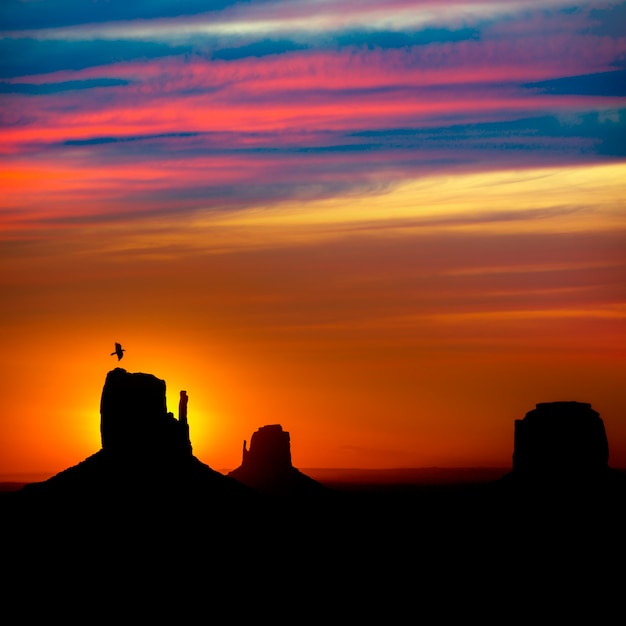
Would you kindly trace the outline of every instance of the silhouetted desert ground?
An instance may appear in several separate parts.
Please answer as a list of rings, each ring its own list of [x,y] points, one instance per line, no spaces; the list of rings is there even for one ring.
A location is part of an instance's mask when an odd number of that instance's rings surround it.
[[[239,614],[297,624],[323,619],[328,623],[402,623],[425,620],[430,623],[473,618],[509,623],[540,614],[558,621],[590,611],[595,623],[615,623],[613,610],[623,611],[626,510],[625,474],[619,471],[610,487],[532,490],[515,489],[501,481],[426,483],[352,482],[308,498],[214,498],[205,494],[151,490],[110,493],[103,497],[36,498],[21,501],[17,494],[0,495],[4,543],[5,598],[52,596],[51,604],[19,602],[21,622],[37,617],[41,612],[100,616],[123,610],[144,620],[173,611],[179,624],[225,610],[235,623]]]
[[[3,597],[14,622],[98,623],[107,619],[120,623],[246,623],[325,624],[486,623],[623,623],[626,550],[626,473],[608,467],[608,446],[602,421],[590,405],[579,403],[540,404],[515,425],[516,440],[512,472],[496,469],[449,470],[438,468],[378,471],[348,470],[299,470],[291,464],[290,434],[277,424],[259,427],[243,450],[241,467],[225,474],[212,469],[193,456],[186,418],[186,393],[182,391],[178,420],[165,410],[165,381],[117,368],[107,375],[101,403],[102,449],[42,483],[32,483],[15,492],[1,494]]]

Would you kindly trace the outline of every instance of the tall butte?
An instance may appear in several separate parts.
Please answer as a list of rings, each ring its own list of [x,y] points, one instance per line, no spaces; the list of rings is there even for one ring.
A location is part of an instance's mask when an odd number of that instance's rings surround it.
[[[219,473],[197,459],[192,453],[187,416],[188,397],[186,391],[180,391],[179,418],[167,411],[165,382],[151,374],[128,372],[120,367],[107,374],[101,397],[100,412],[100,425],[102,449],[84,460],[41,483],[34,483],[23,488],[26,493],[87,498],[97,501],[103,497],[131,496],[131,502],[141,495],[155,496],[160,499],[185,497],[204,498],[249,496],[252,492],[242,484]]]
[[[179,420],[166,410],[166,382],[150,374],[140,373],[129,373],[121,368],[116,368],[107,374],[101,398],[100,410],[101,416],[100,430],[103,450],[112,455],[126,457],[135,457],[168,460],[191,458],[192,452],[187,419],[187,406],[188,398],[185,391],[180,391]]]

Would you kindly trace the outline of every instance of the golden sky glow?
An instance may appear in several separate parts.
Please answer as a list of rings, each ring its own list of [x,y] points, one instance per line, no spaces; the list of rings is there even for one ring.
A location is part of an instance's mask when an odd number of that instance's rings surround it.
[[[99,397],[106,372],[118,364],[109,354],[117,340],[128,350],[120,365],[131,371],[148,371],[167,381],[169,409],[175,412],[180,388],[190,393],[189,416],[194,453],[215,468],[233,468],[239,464],[241,441],[263,424],[279,422],[292,433],[294,461],[301,467],[330,466],[388,467],[432,465],[510,465],[514,421],[538,402],[565,399],[588,401],[603,415],[610,438],[613,459],[622,463],[626,453],[625,401],[621,392],[625,310],[619,281],[624,272],[624,165],[597,166],[442,176],[412,181],[372,194],[243,211],[231,216],[200,215],[188,224],[146,223],[129,233],[114,225],[55,234],[52,249],[38,243],[39,255],[4,257],[9,297],[4,303],[3,345],[12,362],[3,379],[5,412],[16,420],[2,420],[3,470],[55,472],[99,449]]]

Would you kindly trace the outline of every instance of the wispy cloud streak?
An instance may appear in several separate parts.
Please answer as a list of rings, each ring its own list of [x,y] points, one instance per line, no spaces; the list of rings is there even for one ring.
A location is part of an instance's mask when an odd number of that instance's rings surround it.
[[[83,10],[69,2],[64,25],[61,15],[46,29],[25,8],[9,4],[2,47],[23,52],[54,41],[58,55],[37,62],[4,61],[4,80],[0,84],[2,139],[0,154],[4,215],[23,210],[22,225],[39,219],[46,214],[88,219],[109,214],[122,218],[131,204],[136,211],[188,211],[263,206],[292,197],[327,197],[353,189],[387,186],[447,167],[476,169],[623,158],[626,95],[618,88],[626,55],[626,38],[609,31],[609,17],[625,3],[587,3],[574,10],[566,2],[308,2],[219,3],[211,13],[198,13],[199,3],[187,3],[188,15],[177,13],[173,2],[142,16],[113,3],[107,20],[102,13]],[[79,41],[90,42],[82,65],[68,66],[61,46],[75,46]],[[106,60],[109,43],[121,57]],[[13,230],[17,223],[9,219],[2,230]]]

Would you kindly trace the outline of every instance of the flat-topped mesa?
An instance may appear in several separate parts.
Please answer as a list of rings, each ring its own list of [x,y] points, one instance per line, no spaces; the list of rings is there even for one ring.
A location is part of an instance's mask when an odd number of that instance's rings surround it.
[[[180,420],[176,420],[172,413],[167,413],[165,381],[144,373],[129,373],[120,367],[108,372],[101,398],[101,434],[103,450],[116,454],[127,455],[174,457],[191,457],[192,452],[186,415],[187,403],[187,392],[181,392],[181,399],[179,407]]]
[[[559,402],[540,403],[521,420],[515,420],[513,464],[513,474],[522,477],[543,477],[572,475],[580,477],[590,477],[601,474],[608,469],[609,449],[604,424],[598,413],[587,403],[567,401]]]

